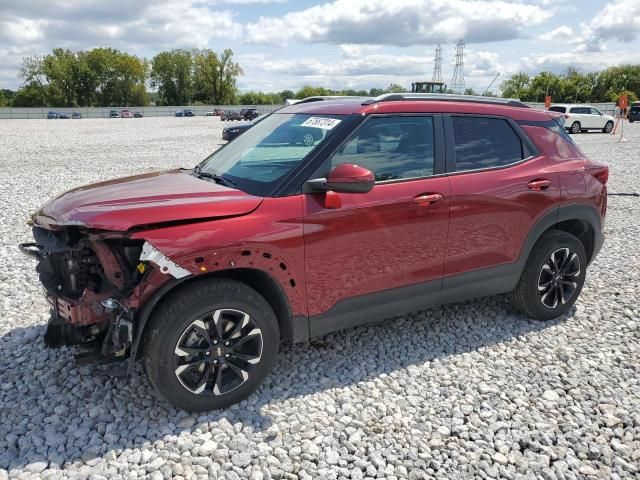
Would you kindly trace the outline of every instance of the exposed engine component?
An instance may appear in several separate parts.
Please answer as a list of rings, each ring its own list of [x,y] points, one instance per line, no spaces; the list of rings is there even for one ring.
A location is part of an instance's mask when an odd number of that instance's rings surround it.
[[[69,227],[57,230],[49,230],[34,226],[33,231],[35,242],[19,245],[22,252],[38,260],[37,270],[53,312],[45,336],[45,343],[52,348],[67,345],[82,345],[92,348],[96,354],[106,357],[124,357],[131,344],[133,333],[132,314],[126,306],[126,300],[147,269],[139,260],[143,241],[132,240],[124,236],[118,237],[89,232],[78,227]]]

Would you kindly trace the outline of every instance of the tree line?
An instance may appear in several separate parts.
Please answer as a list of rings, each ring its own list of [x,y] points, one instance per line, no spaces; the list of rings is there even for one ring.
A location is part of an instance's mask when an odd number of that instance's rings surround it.
[[[56,47],[49,55],[25,57],[18,75],[24,84],[16,91],[0,90],[0,106],[29,107],[75,107],[144,106],[149,104],[152,95],[157,105],[214,104],[233,103],[237,93],[236,80],[243,70],[233,59],[233,52],[229,48],[219,54],[210,49],[176,50],[159,52],[151,61],[111,48],[96,48],[86,51],[73,51]],[[147,84],[158,91],[151,94],[147,90]]]
[[[287,99],[329,95],[376,96],[385,93],[399,93],[407,90],[401,85],[392,84],[385,88],[335,90],[319,86],[306,85],[297,91],[285,90],[278,92],[238,91],[237,80],[244,73],[241,67],[233,58],[233,50],[226,49],[219,53],[209,49],[176,49],[159,53],[149,60],[111,48],[96,48],[80,52],[56,47],[49,55],[25,57],[18,73],[23,85],[16,91],[0,90],[0,106],[31,107],[80,107],[145,106],[152,102],[158,105],[216,105],[239,104],[248,105],[281,104]],[[640,96],[640,65],[621,65],[596,72],[582,73],[571,67],[562,75],[544,71],[534,76],[523,73],[515,74],[501,84],[502,96],[533,102],[543,102],[547,94],[552,96],[554,102],[613,102],[622,94],[627,94],[631,101],[637,101]],[[467,89],[464,94],[478,94],[472,89]]]
[[[614,102],[622,95],[627,95],[630,101],[637,101],[640,96],[640,65],[620,65],[597,72],[581,73],[574,68],[568,68],[562,75],[544,71],[534,76],[530,76],[525,73],[517,73],[501,84],[502,97],[518,98],[523,101],[536,102],[544,102],[546,94],[552,96],[552,101],[561,103]]]

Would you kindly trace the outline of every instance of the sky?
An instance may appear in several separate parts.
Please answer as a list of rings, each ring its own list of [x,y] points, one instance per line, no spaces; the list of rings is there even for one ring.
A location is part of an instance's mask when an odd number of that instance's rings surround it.
[[[393,82],[409,87],[412,81],[431,80],[435,46],[442,44],[442,77],[449,84],[453,71],[455,42],[460,38],[466,41],[464,74],[466,86],[483,92],[498,73],[494,87],[519,70],[531,74],[544,70],[561,73],[571,66],[583,71],[593,71],[622,63],[640,63],[640,0],[466,0],[157,0],[0,0],[0,88],[15,89],[21,85],[17,73],[23,57],[50,52],[52,48],[62,47],[79,50],[108,45],[149,59],[159,51],[176,48],[211,48],[218,51],[231,47],[244,72],[238,83],[240,90],[280,91],[284,89],[295,90],[306,84],[324,86],[338,89],[384,87]]]

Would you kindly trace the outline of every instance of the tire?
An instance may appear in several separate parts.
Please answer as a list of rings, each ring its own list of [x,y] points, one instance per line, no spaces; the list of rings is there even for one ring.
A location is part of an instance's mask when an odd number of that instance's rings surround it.
[[[571,133],[576,134],[580,133],[581,131],[581,126],[580,122],[574,122],[571,127]]]
[[[608,121],[603,129],[603,133],[610,133],[612,130],[614,125],[612,121]]]
[[[273,310],[264,298],[254,290],[243,283],[231,280],[216,279],[204,281],[181,289],[167,298],[152,316],[150,325],[144,340],[144,363],[150,381],[163,397],[178,408],[192,412],[199,412],[223,408],[243,400],[253,392],[269,374],[277,355],[280,341],[278,324]]]
[[[584,284],[587,262],[586,252],[583,245],[578,238],[568,233],[557,230],[547,232],[537,241],[530,254],[515,290],[511,293],[510,298],[512,305],[520,312],[534,319],[541,320],[550,320],[563,315],[571,309],[578,297]],[[566,282],[559,292],[555,279],[561,274],[553,275],[553,263],[551,259],[553,254],[558,264],[562,267],[564,257],[572,263],[565,264],[565,276],[561,278]],[[547,286],[544,290],[540,290],[542,284]],[[569,252],[565,257],[565,249]]]

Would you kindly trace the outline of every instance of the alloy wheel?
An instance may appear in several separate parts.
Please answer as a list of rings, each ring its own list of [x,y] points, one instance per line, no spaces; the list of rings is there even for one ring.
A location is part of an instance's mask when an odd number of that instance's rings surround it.
[[[545,307],[552,309],[556,308],[560,304],[566,304],[572,297],[576,291],[578,286],[578,281],[581,271],[579,258],[576,253],[565,247],[554,251],[548,258],[543,265],[540,272],[538,280],[538,292],[540,300]]]
[[[576,134],[581,132],[581,127],[579,122],[574,122],[572,125],[572,133]]]
[[[233,309],[218,309],[195,320],[183,331],[176,344],[174,351],[174,363],[175,375],[184,387],[195,394],[210,396],[224,395],[234,390],[247,381],[253,370],[261,360],[263,345],[262,332],[247,313]]]
[[[612,131],[613,127],[613,123],[611,122],[607,122],[607,124],[605,126],[605,131],[606,133],[610,133]]]
[[[307,133],[303,135],[302,143],[306,146],[311,146],[314,144],[315,140],[312,134],[311,133]]]

